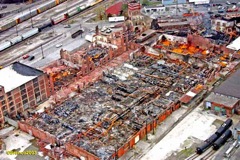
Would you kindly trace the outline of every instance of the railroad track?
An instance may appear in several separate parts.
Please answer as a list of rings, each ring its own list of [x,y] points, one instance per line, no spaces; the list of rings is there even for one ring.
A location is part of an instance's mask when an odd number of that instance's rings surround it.
[[[205,151],[205,155],[202,157],[200,157],[202,156],[196,153],[192,154],[191,156],[184,160],[211,160],[212,157],[216,151],[211,149],[210,151],[206,153]]]
[[[210,152],[209,152],[205,155],[203,155],[205,156],[200,159],[202,160],[211,160],[213,156],[216,151],[214,150],[210,150]]]
[[[91,10],[96,8],[101,5],[104,4],[111,3],[107,0],[102,0],[104,1],[100,2],[93,6],[89,7],[81,12],[78,13],[74,15],[69,18],[66,19],[59,23],[61,24],[65,24],[66,21],[67,23],[67,21],[75,18],[80,14],[86,13]],[[120,0],[116,0],[116,1],[113,2],[115,3],[120,2],[118,1]]]
[[[196,153],[195,153],[186,159],[184,160],[195,160],[196,158],[200,156],[201,155],[199,155]]]

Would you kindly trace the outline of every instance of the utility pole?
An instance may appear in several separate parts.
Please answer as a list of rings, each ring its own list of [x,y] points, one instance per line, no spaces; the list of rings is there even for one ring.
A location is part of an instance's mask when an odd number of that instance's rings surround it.
[[[43,52],[43,48],[41,43],[41,47],[42,59],[44,59],[45,58]]]
[[[176,6],[176,16],[177,16],[178,4],[178,0],[175,0]]]
[[[148,136],[147,133],[148,135],[147,130],[147,119],[146,121],[146,140],[148,140]]]
[[[31,19],[31,25],[33,29],[33,24],[31,12],[31,8],[29,8],[30,15]]]
[[[81,34],[81,39],[82,37],[83,31],[82,26],[80,23],[80,31],[82,31]]]
[[[18,29],[16,24],[16,33],[18,37]]]

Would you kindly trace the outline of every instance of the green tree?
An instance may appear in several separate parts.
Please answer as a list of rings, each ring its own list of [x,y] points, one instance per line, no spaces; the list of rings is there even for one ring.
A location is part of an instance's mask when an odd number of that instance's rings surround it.
[[[147,6],[149,5],[149,1],[147,0],[142,0],[142,5]]]

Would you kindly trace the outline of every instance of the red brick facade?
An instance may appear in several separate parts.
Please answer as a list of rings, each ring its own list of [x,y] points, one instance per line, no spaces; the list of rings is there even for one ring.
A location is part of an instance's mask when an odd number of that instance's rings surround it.
[[[8,115],[11,116],[16,116],[17,112],[22,113],[25,109],[29,108],[34,107],[41,102],[42,102],[48,99],[52,93],[52,90],[50,86],[50,82],[46,74],[44,74],[30,81],[25,84],[6,93],[5,92],[3,87],[1,88],[0,93],[0,124],[2,128],[4,121],[4,116]]]

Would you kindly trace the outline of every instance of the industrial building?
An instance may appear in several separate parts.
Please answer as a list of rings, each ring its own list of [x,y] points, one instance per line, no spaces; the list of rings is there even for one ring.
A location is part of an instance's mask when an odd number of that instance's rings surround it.
[[[240,104],[240,96],[239,91],[240,87],[239,80],[240,74],[240,70],[238,70],[234,73],[225,81],[219,86],[206,98],[204,103],[206,108],[209,108],[218,114],[224,115],[231,116],[237,111],[235,110],[239,110]]]
[[[145,137],[148,132],[152,131],[174,111],[180,107],[180,98],[184,93],[192,88],[197,84],[201,84],[201,80],[197,78],[200,74],[206,77],[210,75],[207,68],[194,68],[178,61],[164,60],[160,60],[149,55],[145,55],[143,51],[137,51],[131,52],[132,59],[127,61],[120,66],[113,69],[105,69],[100,79],[84,89],[77,95],[58,105],[51,109],[48,109],[45,113],[37,114],[25,121],[18,122],[20,129],[33,135],[45,142],[43,148],[50,143],[53,147],[52,150],[46,150],[49,154],[57,156],[70,154],[79,158],[92,159],[114,159],[114,157],[120,157],[130,149],[141,139]]]
[[[16,62],[0,70],[0,78],[1,76],[0,83],[0,123],[2,127],[4,123],[4,116],[7,116],[13,118],[20,114],[25,110],[36,106],[50,97],[51,93],[51,88],[49,85],[49,80],[47,75],[41,71],[25,65],[18,62]]]

